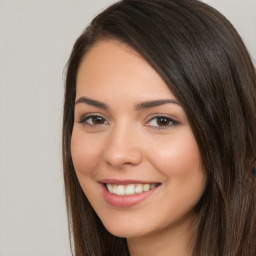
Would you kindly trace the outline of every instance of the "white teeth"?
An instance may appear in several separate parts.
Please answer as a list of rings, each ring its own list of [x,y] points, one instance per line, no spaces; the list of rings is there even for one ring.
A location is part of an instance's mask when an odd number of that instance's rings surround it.
[[[142,193],[143,192],[143,188],[141,184],[138,184],[136,187],[135,192],[138,193]]]
[[[110,193],[113,193],[113,188],[111,184],[108,184],[106,185],[108,190],[109,190]]]
[[[117,192],[117,185],[112,185],[113,190],[112,191],[113,194],[116,194]]]
[[[149,191],[150,187],[150,185],[149,184],[145,184],[143,188],[143,190],[146,191],[144,192]]]
[[[126,188],[126,193],[124,194],[128,195],[131,195],[135,193],[135,187],[132,183],[130,186],[129,184]]]
[[[122,185],[110,184],[106,184],[106,186],[108,190],[110,193],[123,196],[124,195],[132,195],[141,193],[146,192],[156,187],[158,185],[156,184],[134,184]]]
[[[116,192],[117,195],[125,195],[126,191],[124,186],[122,185],[117,185]]]

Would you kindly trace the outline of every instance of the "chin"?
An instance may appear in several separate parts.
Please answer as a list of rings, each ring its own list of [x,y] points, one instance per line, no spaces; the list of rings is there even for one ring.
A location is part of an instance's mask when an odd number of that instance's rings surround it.
[[[147,227],[147,228],[143,226],[143,223],[139,223],[142,225],[138,225],[136,220],[133,221],[129,220],[115,221],[111,222],[102,220],[103,224],[107,230],[108,232],[117,237],[123,238],[140,237],[150,233],[150,227]]]

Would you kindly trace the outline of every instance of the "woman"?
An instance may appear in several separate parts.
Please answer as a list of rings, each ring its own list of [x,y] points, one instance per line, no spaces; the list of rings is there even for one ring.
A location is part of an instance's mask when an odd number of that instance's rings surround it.
[[[224,256],[255,255],[255,180],[252,173],[256,154],[256,80],[254,68],[244,45],[234,28],[219,12],[205,4],[195,0],[123,0],[111,6],[96,17],[75,43],[67,68],[63,131],[63,155],[65,184],[70,234],[73,238],[75,255],[180,255]]]

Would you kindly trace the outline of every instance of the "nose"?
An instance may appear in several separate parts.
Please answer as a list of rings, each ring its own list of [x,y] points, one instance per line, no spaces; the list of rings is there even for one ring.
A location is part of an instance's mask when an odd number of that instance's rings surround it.
[[[111,166],[119,169],[127,166],[131,166],[138,165],[142,160],[142,155],[143,157],[142,151],[140,147],[138,132],[130,127],[126,126],[121,127],[119,126],[114,128],[108,138],[104,153],[105,161]]]

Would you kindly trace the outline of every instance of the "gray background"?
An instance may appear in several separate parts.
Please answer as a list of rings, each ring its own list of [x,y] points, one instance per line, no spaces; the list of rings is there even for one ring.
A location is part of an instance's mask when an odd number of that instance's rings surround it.
[[[0,0],[0,256],[59,256],[70,255],[68,237],[61,163],[61,128],[64,74],[63,70],[75,40],[95,14],[115,0]],[[256,64],[256,0],[207,0],[206,2],[220,10],[237,28],[245,42]]]

